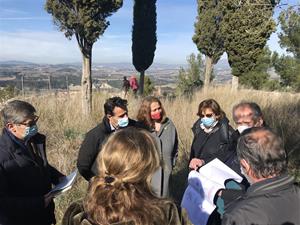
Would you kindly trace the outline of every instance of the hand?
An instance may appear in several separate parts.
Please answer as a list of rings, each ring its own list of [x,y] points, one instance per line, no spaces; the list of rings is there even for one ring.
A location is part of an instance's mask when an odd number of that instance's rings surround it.
[[[199,168],[205,164],[204,160],[196,158],[194,158],[190,161],[189,168],[195,170],[198,168]]]
[[[53,193],[46,193],[48,194],[44,195],[44,207],[47,208],[51,201],[52,201],[54,197],[55,196],[51,194]]]
[[[221,197],[222,195],[223,189],[221,189],[217,192],[217,196]]]

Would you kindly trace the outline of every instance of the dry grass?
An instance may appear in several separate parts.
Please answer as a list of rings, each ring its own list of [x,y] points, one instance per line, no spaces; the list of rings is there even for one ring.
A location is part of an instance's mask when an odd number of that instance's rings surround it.
[[[172,182],[174,189],[173,193],[176,200],[180,199],[185,183],[185,179],[187,175],[187,159],[189,152],[192,139],[192,134],[191,129],[192,125],[197,118],[196,114],[198,105],[201,101],[207,98],[213,98],[218,101],[230,120],[232,122],[231,113],[232,106],[242,100],[255,101],[262,107],[267,124],[282,136],[287,150],[288,150],[293,172],[295,175],[299,176],[300,144],[300,95],[285,93],[265,92],[249,90],[240,90],[237,92],[232,92],[230,87],[223,86],[209,89],[206,93],[200,92],[196,93],[190,100],[182,97],[174,99],[165,99],[162,101],[168,115],[173,121],[177,128],[179,136],[179,149],[180,153],[178,163],[175,169]],[[103,114],[103,106],[105,99],[111,96],[105,94],[95,93],[93,97],[93,111],[90,118],[83,118],[81,115],[81,109],[80,96],[73,96],[57,98],[53,96],[43,97],[33,97],[29,100],[37,109],[40,116],[39,127],[41,132],[47,135],[47,149],[49,161],[59,169],[66,174],[72,171],[76,166],[76,162],[79,148],[85,133],[91,128],[101,121]],[[67,207],[72,201],[83,197],[86,192],[87,184],[81,177],[76,183],[72,190],[56,198],[56,211],[58,223]],[[132,118],[135,118],[141,99],[129,98],[129,113]]]

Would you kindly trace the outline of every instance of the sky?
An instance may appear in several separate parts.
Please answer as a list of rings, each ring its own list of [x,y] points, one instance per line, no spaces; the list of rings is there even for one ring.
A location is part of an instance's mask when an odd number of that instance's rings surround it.
[[[45,63],[52,64],[81,62],[82,57],[76,41],[75,37],[70,41],[57,28],[53,23],[51,15],[47,13],[44,9],[45,0],[0,0],[0,61],[17,60],[38,63]],[[194,24],[197,13],[197,0],[157,0],[157,42],[154,62],[168,64],[185,64],[187,56],[193,53],[197,54],[198,50],[192,40],[194,32]],[[110,25],[94,45],[93,50],[93,62],[98,63],[117,63],[124,62],[131,63],[131,38],[133,7],[133,0],[124,0],[122,8],[108,18]],[[272,51],[276,51],[282,54],[286,51],[279,46],[277,34],[273,33],[267,43]],[[299,0],[281,0],[281,4],[299,4]],[[282,8],[276,8],[274,16],[275,20]],[[226,54],[222,56],[226,59]]]

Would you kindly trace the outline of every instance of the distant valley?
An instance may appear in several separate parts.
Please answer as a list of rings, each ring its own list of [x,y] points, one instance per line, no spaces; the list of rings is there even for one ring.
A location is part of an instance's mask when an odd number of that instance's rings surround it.
[[[31,90],[55,89],[60,90],[67,89],[67,87],[80,85],[81,77],[81,63],[61,64],[37,64],[28,62],[12,61],[5,61],[0,63],[0,87],[5,87],[9,85],[13,86],[21,90],[22,88],[22,79],[24,89]],[[119,63],[99,64],[95,63],[92,67],[93,85],[97,87],[101,85],[101,83],[106,83],[115,88],[121,88],[123,76],[129,77],[133,74],[138,75],[138,73],[130,63]],[[179,69],[188,67],[185,65],[153,64],[146,72],[146,73],[156,86],[169,85],[173,86],[177,82]],[[231,70],[226,60],[220,60],[214,69],[214,74],[215,76],[214,83],[228,83],[231,79]]]

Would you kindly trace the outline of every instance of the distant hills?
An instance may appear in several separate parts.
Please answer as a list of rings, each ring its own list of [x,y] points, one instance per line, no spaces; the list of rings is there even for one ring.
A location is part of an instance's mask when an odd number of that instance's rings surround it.
[[[51,84],[51,88],[58,89],[64,89],[69,85],[80,85],[81,81],[81,73],[82,75],[81,63],[48,64],[36,63],[21,61],[0,61],[0,87],[5,87],[10,85],[21,88],[21,80],[24,79],[24,85],[30,89],[47,89]],[[131,63],[120,63],[93,63],[92,68],[93,80],[93,84],[98,85],[103,83],[107,83],[114,87],[121,88],[123,76],[139,75]],[[168,85],[177,83],[178,79],[178,72],[180,68],[187,68],[188,64],[169,64],[155,63],[146,71],[146,75],[153,81],[155,85]],[[220,60],[214,68],[214,74],[215,76],[214,83],[227,83],[231,78],[231,70],[226,60]]]
[[[54,67],[70,67],[68,66],[75,67],[81,67],[81,62],[67,63],[55,64],[41,63],[37,63],[22,61],[12,60],[8,60],[10,61],[0,61],[0,65],[11,65],[9,66],[16,65],[32,65],[30,66],[38,65]],[[134,66],[130,63],[122,62],[118,62],[120,63],[93,63],[93,67],[104,67],[122,69],[128,69],[135,70]],[[164,69],[178,69],[181,67],[186,68],[188,64],[168,64],[158,63],[154,63],[150,66],[149,70]],[[230,70],[230,67],[228,63],[227,59],[222,59],[216,64],[215,69],[219,70],[222,69],[226,70]]]

